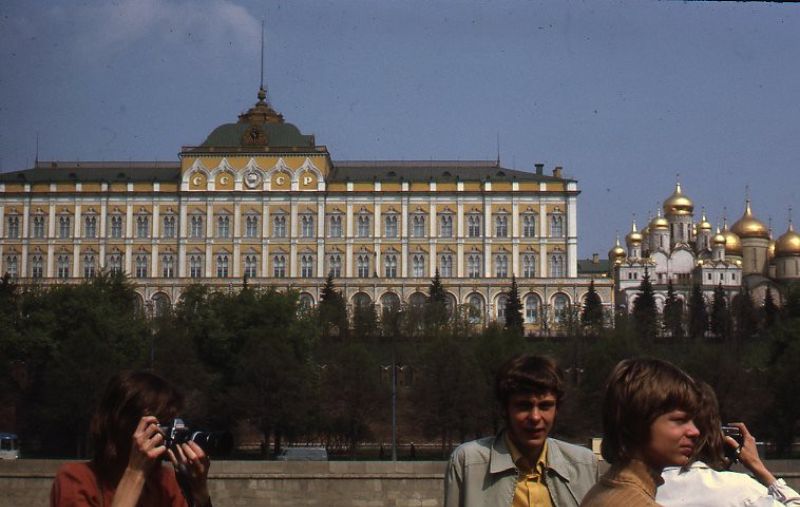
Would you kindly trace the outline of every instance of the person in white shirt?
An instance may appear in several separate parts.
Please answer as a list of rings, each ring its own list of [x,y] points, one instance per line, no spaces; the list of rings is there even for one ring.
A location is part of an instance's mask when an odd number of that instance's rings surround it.
[[[665,507],[700,507],[761,507],[800,506],[800,494],[789,486],[781,479],[777,479],[766,467],[758,455],[755,439],[743,423],[731,423],[740,429],[743,440],[741,447],[734,438],[722,434],[718,403],[714,390],[707,384],[700,383],[702,402],[694,420],[701,434],[693,461],[685,467],[668,467],[661,473],[665,483],[657,488],[656,502]],[[732,449],[740,462],[753,474],[754,478],[747,474],[728,471],[732,461],[724,455],[726,446]]]

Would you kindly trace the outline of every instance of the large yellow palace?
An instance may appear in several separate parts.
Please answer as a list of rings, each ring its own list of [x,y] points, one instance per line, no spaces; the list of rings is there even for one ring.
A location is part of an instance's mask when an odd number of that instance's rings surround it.
[[[301,132],[268,104],[262,87],[256,104],[233,123],[218,126],[200,146],[182,148],[179,163],[135,162],[39,162],[32,169],[0,174],[0,270],[25,283],[74,282],[102,271],[124,271],[132,277],[145,305],[173,304],[184,286],[199,281],[221,287],[240,286],[246,278],[251,285],[296,288],[305,304],[316,304],[324,278],[331,273],[350,304],[398,305],[419,303],[437,269],[455,306],[469,304],[479,309],[484,321],[502,317],[511,276],[516,275],[529,329],[547,331],[557,326],[570,306],[581,304],[591,280],[577,277],[577,181],[564,177],[559,166],[547,175],[540,163],[533,172],[505,169],[496,161],[333,161],[327,148]],[[612,308],[611,281],[596,280],[603,303]]]

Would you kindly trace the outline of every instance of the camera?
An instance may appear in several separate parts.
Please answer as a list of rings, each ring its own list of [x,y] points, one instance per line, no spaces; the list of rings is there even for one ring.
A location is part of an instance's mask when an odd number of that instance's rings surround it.
[[[164,445],[169,449],[175,449],[176,446],[183,443],[194,442],[198,445],[209,455],[218,456],[228,454],[233,446],[232,434],[225,432],[215,432],[191,430],[182,418],[176,418],[165,425],[159,425],[159,430],[164,436]]]
[[[724,436],[732,437],[738,444],[738,448],[733,448],[725,444],[725,455],[733,464],[739,460],[738,451],[744,443],[744,438],[739,427],[727,425],[722,425],[721,430]]]

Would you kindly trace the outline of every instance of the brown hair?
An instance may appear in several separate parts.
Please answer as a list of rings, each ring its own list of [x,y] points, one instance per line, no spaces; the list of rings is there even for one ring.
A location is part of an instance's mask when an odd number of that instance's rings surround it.
[[[90,433],[94,451],[93,461],[101,478],[110,482],[116,482],[127,464],[132,442],[132,436],[141,418],[145,415],[152,415],[158,418],[160,423],[165,423],[177,416],[183,402],[182,397],[171,384],[161,377],[152,373],[141,371],[124,371],[112,377],[101,400],[91,420]]]
[[[704,382],[699,382],[698,386],[700,394],[700,403],[694,419],[695,424],[700,432],[700,436],[697,442],[695,454],[691,461],[701,460],[716,471],[725,470],[729,467],[725,457],[725,445],[721,428],[721,421],[717,397],[712,387]]]
[[[698,389],[693,379],[679,368],[668,362],[656,359],[641,358],[621,360],[611,373],[607,384],[603,406],[603,438],[601,449],[602,457],[611,464],[624,463],[630,460],[635,452],[650,441],[650,426],[657,417],[675,409],[684,410],[693,416],[698,406]]]
[[[541,356],[526,354],[521,354],[513,357],[501,366],[496,376],[495,387],[496,398],[504,415],[510,398],[514,394],[532,394],[541,395],[552,393],[556,398],[557,405],[559,405],[564,395],[563,382],[563,375],[560,369],[552,359]]]

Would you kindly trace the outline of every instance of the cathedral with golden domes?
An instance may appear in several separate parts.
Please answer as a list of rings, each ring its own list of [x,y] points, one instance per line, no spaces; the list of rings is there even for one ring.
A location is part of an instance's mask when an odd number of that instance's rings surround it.
[[[722,229],[715,230],[702,211],[699,221],[695,222],[693,201],[682,191],[681,184],[677,183],[674,192],[663,202],[663,206],[640,232],[634,219],[623,248],[618,237],[609,254],[609,265],[614,282],[616,306],[631,311],[643,278],[647,273],[654,287],[657,305],[662,309],[671,282],[678,298],[686,302],[692,286],[700,285],[706,297],[710,299],[716,287],[721,285],[730,299],[743,289],[747,289],[758,304],[762,302],[768,288],[777,302],[782,301],[784,283],[800,279],[800,235],[795,231],[790,217],[787,231],[776,240],[772,239],[771,229],[753,215],[750,199],[746,200],[744,214],[729,229],[725,219]]]

